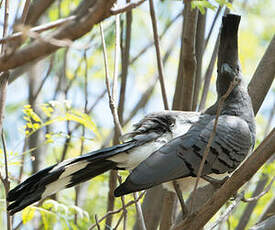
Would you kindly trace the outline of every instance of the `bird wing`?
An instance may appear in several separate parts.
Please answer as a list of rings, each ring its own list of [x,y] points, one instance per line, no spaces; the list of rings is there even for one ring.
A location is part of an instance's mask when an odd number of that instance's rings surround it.
[[[162,183],[183,177],[192,176],[196,176],[203,156],[203,154],[214,126],[215,116],[205,114],[200,116],[199,121],[194,124],[187,133],[172,140],[154,153],[134,169],[124,183],[115,190],[115,196],[119,196],[133,192],[143,190]],[[251,134],[247,123],[242,119],[235,116],[223,115],[219,117],[215,136],[210,148],[205,164],[203,168],[202,175],[207,175],[213,173],[221,174],[227,172],[232,172],[246,156],[251,146]]]

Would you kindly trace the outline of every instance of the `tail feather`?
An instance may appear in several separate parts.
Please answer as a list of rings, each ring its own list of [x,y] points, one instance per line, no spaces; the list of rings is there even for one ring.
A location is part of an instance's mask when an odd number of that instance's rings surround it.
[[[8,208],[9,212],[12,214],[21,210],[27,206],[33,203],[49,196],[61,190],[75,185],[88,180],[109,170],[116,168],[116,163],[106,159],[117,154],[127,151],[135,146],[135,142],[133,141],[89,153],[73,159],[70,159],[46,168],[38,172],[24,181],[9,192],[7,199],[11,203]]]

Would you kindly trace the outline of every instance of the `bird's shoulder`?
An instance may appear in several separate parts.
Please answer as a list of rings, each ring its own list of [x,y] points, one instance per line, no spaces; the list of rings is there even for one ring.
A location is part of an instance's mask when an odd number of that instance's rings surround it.
[[[137,123],[133,125],[133,130],[125,134],[122,138],[123,142],[130,139],[140,140],[149,139],[156,139],[165,134],[168,134],[174,137],[174,134],[178,132],[176,129],[181,129],[180,134],[184,134],[183,126],[189,126],[198,120],[200,113],[196,112],[169,111],[164,111],[160,112],[151,113],[147,115]]]

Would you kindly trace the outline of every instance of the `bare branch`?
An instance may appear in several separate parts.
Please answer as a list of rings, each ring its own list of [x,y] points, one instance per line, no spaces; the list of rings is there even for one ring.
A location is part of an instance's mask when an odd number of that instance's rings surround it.
[[[238,194],[234,201],[229,206],[224,212],[223,214],[219,216],[218,220],[211,226],[209,230],[211,230],[215,229],[216,226],[222,223],[227,219],[228,219],[231,214],[235,208],[239,205],[243,197],[244,193],[243,191],[242,193]]]
[[[257,224],[248,230],[273,230],[275,227],[275,216],[272,216],[268,218],[264,221]]]
[[[5,42],[15,40],[25,35],[27,35],[26,32],[26,30],[30,30],[28,31],[33,32],[39,33],[61,26],[76,19],[76,16],[73,15],[66,18],[56,20],[56,21],[51,22],[31,28],[30,29],[25,26],[22,26],[22,24],[19,28],[17,25],[17,29],[23,30],[21,31],[23,32],[18,32],[6,37],[1,38],[0,40],[0,44],[4,43]]]
[[[8,172],[8,168],[7,153],[6,143],[4,133],[1,127],[1,137],[3,149],[4,154],[5,170],[5,176],[4,180],[0,174],[1,182],[2,180],[3,184],[5,189],[5,192],[6,198],[10,189],[10,184]],[[10,213],[7,211],[6,212],[7,228],[8,230],[12,230],[12,225]],[[7,200],[6,201],[6,211],[7,209],[8,211],[8,206],[9,204]]]
[[[117,84],[118,74],[119,62],[120,44],[120,19],[119,15],[116,15],[115,18],[115,35],[116,33],[115,40],[115,46],[114,63],[114,68],[113,79],[112,96],[112,97],[114,101],[117,97]]]
[[[36,100],[44,85],[46,81],[50,75],[51,72],[53,67],[54,60],[54,56],[53,55],[50,59],[50,63],[46,74],[41,82],[41,83],[34,96],[33,97],[33,101],[35,101]]]
[[[275,99],[273,105],[273,106],[270,112],[269,116],[264,132],[264,136],[265,136],[267,135],[269,131],[272,126],[271,123],[272,125],[272,121],[274,117],[275,113]]]
[[[160,225],[160,230],[165,230],[170,229],[174,222],[174,218],[176,213],[177,199],[177,197],[175,193],[174,192],[170,192],[166,190],[164,196],[165,196],[163,200],[162,215]]]
[[[100,230],[100,224],[99,226],[97,215],[95,213],[95,220],[97,229]]]
[[[155,13],[153,0],[149,0],[150,6],[150,12],[153,30],[155,44],[157,60],[159,76],[162,94],[163,101],[164,107],[167,110],[169,110],[169,108],[166,91],[165,86],[163,68],[163,64],[161,58],[159,40],[158,35],[158,31],[156,17]]]
[[[271,188],[274,181],[275,181],[275,177],[273,177],[271,181],[266,188],[266,189],[259,194],[250,198],[247,198],[243,197],[242,201],[245,202],[251,202],[256,201],[262,197],[263,196],[270,191]]]
[[[127,214],[128,216],[127,210],[125,206],[125,196],[123,196],[125,195],[121,196],[122,207],[123,209],[123,213],[122,217],[124,218],[123,229],[124,230],[126,230],[127,226]],[[120,175],[117,174],[117,178],[118,178],[120,184],[122,183],[122,179]],[[119,224],[119,221],[117,225],[117,226],[116,225],[114,229],[116,229],[116,228]]]
[[[219,35],[216,40],[213,52],[211,57],[210,62],[205,73],[204,78],[204,83],[203,90],[201,98],[199,107],[199,111],[200,111],[204,110],[206,102],[207,96],[209,89],[211,78],[214,68],[215,62],[217,57],[219,44]]]
[[[130,11],[126,13],[126,32],[125,45],[123,45],[123,38],[121,41],[122,52],[120,53],[122,54],[121,59],[121,68],[122,66],[121,75],[121,81],[120,94],[118,110],[119,118],[121,123],[123,123],[123,116],[124,110],[125,96],[127,80],[129,64],[130,50],[131,39],[132,29],[132,12]],[[126,1],[129,2],[129,0]]]
[[[87,9],[79,10],[79,14],[76,19],[61,27],[57,30],[51,33],[47,38],[59,39],[57,40],[68,39],[72,41],[77,39],[85,34],[90,31],[93,26],[101,21],[106,18],[110,16],[110,9],[115,1],[116,0],[102,0],[100,1],[91,1],[91,7]],[[0,56],[0,71],[7,70],[25,64],[34,60],[40,57],[48,55],[56,50],[60,47],[47,43],[42,43],[38,41],[34,41],[29,45],[25,47],[18,50],[10,57]]]
[[[204,48],[205,27],[206,23],[206,12],[205,14],[201,14],[199,11],[198,16],[196,32],[195,51],[196,58],[197,64],[195,78],[194,89],[193,102],[192,109],[193,111],[197,109],[198,98],[201,86],[202,68],[202,64]]]
[[[181,11],[180,13],[176,15],[173,19],[170,20],[172,21],[169,21],[163,30],[159,37],[160,41],[162,39],[169,29],[177,20],[182,14]],[[152,41],[139,51],[137,55],[133,57],[130,61],[130,64],[132,64],[146,52],[150,47],[154,45],[154,41]]]
[[[25,3],[23,11],[20,22],[23,24],[25,24],[25,23],[29,9],[30,5],[30,0],[26,0]]]
[[[159,210],[162,210],[163,202],[161,202],[163,199],[164,194],[164,190],[161,185],[153,187],[151,189],[147,190],[144,199],[142,203],[142,209],[145,221],[146,228],[149,230],[157,230],[161,213]],[[140,229],[136,220],[133,230],[138,230]]]
[[[267,206],[262,213],[259,219],[259,222],[261,222],[268,218],[269,217],[273,215],[274,215],[275,211],[275,196],[273,196],[273,197],[270,202],[269,202]]]
[[[119,134],[120,137],[122,133],[122,127],[121,129],[120,123],[118,117],[116,106],[114,100],[114,99],[111,94],[110,84],[109,79],[109,71],[108,67],[107,54],[105,42],[104,35],[101,23],[100,25],[100,28],[101,36],[103,47],[104,60],[105,70],[105,77],[107,92],[108,92],[109,102],[110,107],[113,117],[114,124],[118,134]]]
[[[139,225],[140,229],[141,230],[146,230],[146,228],[144,218],[142,211],[141,206],[139,202],[137,202],[135,203],[137,215],[138,220],[137,221]],[[136,201],[138,198],[138,192],[134,192],[136,193],[133,193],[133,196]]]
[[[252,100],[252,101],[254,112],[256,115],[261,105],[267,94],[268,90],[269,90],[274,79],[275,73],[275,60],[274,56],[275,50],[275,35],[274,35],[259,64],[248,86],[248,91]]]
[[[101,218],[98,221],[99,224],[101,222],[109,216],[112,215],[119,213],[125,209],[122,208],[124,207],[120,208],[116,210],[108,212]],[[124,208],[127,208],[132,205],[139,201],[143,196],[145,193],[146,192],[142,192],[138,197],[137,199],[129,201],[127,204],[126,203]],[[93,225],[88,229],[91,230],[96,227],[96,224]]]
[[[130,11],[131,10],[134,8],[138,7],[140,5],[144,2],[146,1],[144,0],[139,0],[139,1],[131,3],[128,3],[126,4],[122,7],[118,9],[112,9],[110,10],[112,15],[115,15]]]
[[[257,204],[257,199],[255,202],[251,202],[251,203],[247,205],[239,220],[239,222],[236,228],[236,230],[241,230],[245,229],[246,225],[247,225],[253,211]],[[266,174],[263,174],[261,177],[261,178],[257,184],[257,185],[253,193],[253,197],[257,196],[260,192],[261,193],[264,188],[264,187],[267,182],[268,178]]]
[[[207,37],[205,41],[204,47],[204,51],[205,50],[208,44],[210,37],[211,36],[215,25],[218,17],[221,11],[222,7],[220,5],[218,9],[219,10],[217,10],[213,20],[209,31]]]
[[[194,89],[195,78],[196,68],[195,44],[198,10],[196,9],[191,10],[191,1],[185,0],[184,15],[183,31],[182,36],[182,45],[180,54],[180,58],[177,79],[176,88],[174,96],[173,109],[183,110],[187,111],[191,111],[192,109]]]
[[[55,0],[35,0],[37,1],[32,1],[32,3],[29,8],[29,10],[24,24],[33,25],[38,21],[41,16],[51,5]]]

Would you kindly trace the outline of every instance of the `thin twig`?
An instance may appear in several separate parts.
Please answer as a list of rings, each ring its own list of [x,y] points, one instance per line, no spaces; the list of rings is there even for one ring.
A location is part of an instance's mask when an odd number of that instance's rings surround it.
[[[125,122],[123,120],[124,107],[125,101],[126,86],[127,82],[129,65],[130,49],[131,42],[132,26],[132,11],[130,11],[126,13],[126,36],[125,41],[123,46],[123,35],[121,32],[121,51],[122,49],[121,56],[121,68],[122,66],[121,75],[121,79],[120,94],[118,110],[118,114],[121,123]],[[131,0],[127,0],[127,4],[129,1]]]
[[[154,41],[152,41],[142,48],[132,59],[131,59],[129,64],[131,65],[137,61],[135,60],[138,60],[150,47],[154,45]],[[162,32],[159,37],[159,40],[161,40],[167,32],[169,28],[173,25],[182,14],[181,12],[177,14],[172,20],[168,22]]]
[[[244,192],[241,192],[243,193],[238,194],[237,198],[233,201],[231,205],[229,205],[229,206],[224,212],[221,216],[219,216],[218,220],[211,226],[209,230],[211,230],[215,229],[215,228],[218,224],[223,223],[227,218],[228,220],[228,218],[233,211],[240,203],[244,194]]]
[[[28,14],[29,10],[30,3],[31,1],[30,0],[26,0],[25,3],[23,11],[20,22],[23,24],[25,24],[26,18]]]
[[[5,178],[2,178],[2,176],[0,176],[4,186],[6,198],[7,198],[8,193],[10,188],[10,183],[8,173],[8,169],[7,152],[4,134],[3,132],[3,128],[4,112],[6,99],[8,82],[9,74],[9,72],[4,72],[0,73],[0,131],[4,153],[5,171]],[[8,26],[9,8],[9,1],[7,0],[5,1],[4,16],[3,37],[5,37],[7,33]],[[12,230],[12,226],[11,217],[8,211],[6,211],[7,228],[8,230]],[[1,54],[5,55],[6,51],[6,49],[5,44],[2,44],[1,50]],[[6,199],[6,210],[7,210],[9,202]]]
[[[46,81],[50,75],[51,71],[53,67],[54,59],[54,55],[52,55],[50,59],[50,63],[46,74],[42,81],[41,82],[41,83],[33,97],[33,101],[35,101],[36,100],[44,85]]]
[[[109,104],[113,117],[114,125],[120,137],[122,133],[122,129],[119,122],[117,111],[114,101],[114,100],[111,95],[110,85],[109,78],[109,73],[107,57],[106,45],[105,42],[104,35],[102,27],[102,25],[100,22],[100,29],[101,37],[103,48],[104,61],[105,69],[105,79],[107,91],[109,99]]]
[[[112,15],[115,15],[127,12],[133,9],[134,8],[138,7],[140,5],[147,0],[139,0],[139,1],[131,3],[128,3],[126,4],[122,7],[118,9],[112,9],[110,10]]]
[[[5,37],[7,35],[8,25],[9,9],[9,0],[5,0],[4,16],[4,21],[2,37]],[[5,52],[5,44],[2,44],[1,53],[2,54],[6,53]]]
[[[100,230],[100,227],[97,216],[95,213],[95,218],[97,229]]]
[[[242,214],[239,219],[238,224],[235,229],[236,230],[244,230],[246,227],[253,212],[257,205],[258,200],[253,201],[255,202],[251,202],[247,205],[246,206]],[[263,173],[264,174],[261,174],[260,178],[253,192],[252,197],[254,197],[258,195],[263,191],[266,184],[268,180],[268,178],[267,174]],[[250,184],[251,182],[250,180],[247,184]],[[250,185],[246,186],[248,187]]]
[[[169,110],[169,108],[166,91],[165,86],[164,77],[163,64],[161,58],[159,40],[158,35],[158,31],[156,17],[155,13],[153,0],[149,0],[150,6],[150,11],[151,19],[153,30],[155,44],[157,60],[159,75],[160,82],[161,88],[162,96],[164,107],[167,110]]]
[[[87,56],[87,52],[85,49],[83,57],[85,65],[84,80],[84,113],[87,114],[88,96],[88,63]],[[82,132],[80,140],[81,141],[80,150],[80,154],[81,156],[84,152],[85,140],[85,132],[86,130],[84,124],[82,127]],[[80,185],[76,187],[75,188],[75,205],[78,206],[79,194],[79,190],[80,192],[81,185]],[[77,226],[77,212],[74,217],[74,221]]]
[[[275,181],[275,177],[273,177],[271,181],[267,186],[265,190],[264,188],[264,191],[263,191],[258,195],[254,197],[248,198],[243,197],[242,200],[244,202],[252,202],[259,199],[270,191],[271,188],[274,181]]]
[[[120,208],[116,210],[107,212],[103,217],[98,220],[98,223],[102,222],[105,219],[109,216],[112,215],[119,213],[125,209],[122,208],[124,207]],[[127,208],[132,205],[139,201],[143,196],[145,193],[146,192],[142,192],[137,198],[137,199],[129,201],[126,205],[125,203],[125,208]],[[88,229],[91,230],[95,227],[96,227],[96,224],[94,224]]]
[[[236,76],[231,83],[229,87],[225,94],[219,99],[216,115],[214,124],[213,129],[211,133],[206,147],[203,153],[203,157],[197,174],[196,182],[194,187],[193,194],[190,206],[190,213],[192,213],[193,200],[195,196],[196,191],[204,165],[209,152],[211,146],[213,141],[216,134],[216,130],[218,122],[218,119],[222,110],[222,109],[224,102],[231,92],[240,81]]]
[[[221,11],[222,7],[220,6],[219,6],[217,11],[216,12],[216,13],[213,20],[209,31],[206,40],[205,38],[204,48],[203,50],[204,52],[208,44],[210,37],[212,33],[218,17]]]
[[[188,210],[185,204],[179,184],[178,185],[177,181],[173,181],[172,183],[177,195],[180,202],[181,207],[182,211],[182,219],[184,219],[188,214]]]
[[[137,219],[140,229],[142,230],[146,230],[146,227],[143,214],[142,211],[141,206],[139,202],[135,202],[137,216],[138,220]],[[138,192],[134,192],[136,193],[133,193],[133,196],[135,200],[138,200]]]
[[[114,101],[117,97],[117,86],[118,72],[119,62],[120,44],[120,19],[119,15],[116,15],[115,18],[115,46],[114,63],[113,81],[112,93],[112,97]]]
[[[10,189],[10,184],[8,172],[8,167],[7,154],[7,150],[6,145],[5,138],[3,130],[1,130],[1,136],[3,148],[4,155],[5,169],[5,176],[4,180],[1,176],[1,179],[3,183],[5,190],[5,192],[6,198]],[[10,230],[12,229],[11,217],[8,211],[6,211],[7,229]],[[6,201],[6,210],[8,210],[8,206],[9,204],[7,200]]]
[[[112,230],[116,230],[119,226],[122,220],[123,218],[124,220],[124,213],[122,213],[119,218],[119,219],[116,224],[114,228],[112,228]],[[125,224],[123,227],[124,229]]]
[[[269,116],[264,132],[264,136],[268,136],[267,135],[269,131],[272,126],[271,123],[272,125],[272,121],[274,117],[275,113],[275,100],[274,98],[273,106],[270,112]]]
[[[214,67],[218,52],[219,42],[220,39],[218,38],[220,37],[219,34],[216,40],[215,44],[210,61],[206,71],[204,75],[204,81],[203,90],[200,101],[199,107],[199,111],[202,111],[205,107],[207,96],[209,89],[211,78],[213,71]]]
[[[102,44],[103,48],[103,52],[105,69],[105,80],[109,101],[109,105],[113,118],[113,120],[115,128],[115,138],[114,143],[117,144],[116,142],[119,142],[118,137],[122,136],[122,129],[119,121],[117,109],[115,101],[111,93],[110,85],[109,74],[108,64],[106,47],[103,30],[102,28],[102,24],[100,22],[100,29]],[[113,171],[110,172],[109,185],[109,190],[108,199],[107,210],[113,210],[114,204],[113,190],[115,186],[116,182],[116,178],[115,174],[117,174]],[[107,219],[106,224],[107,225],[111,225],[111,217]],[[113,88],[113,92],[117,91]],[[115,59],[115,63],[117,62]],[[119,36],[119,34],[116,35]],[[115,57],[118,58],[118,56]],[[116,84],[113,85],[116,86]]]
[[[28,27],[22,25],[16,29],[19,29],[23,31],[19,32],[13,34],[9,36],[2,36],[4,37],[0,39],[0,44],[4,43],[8,41],[16,40],[25,35],[26,30],[28,30],[31,32],[41,33],[41,32],[49,30],[54,28],[65,24],[74,20],[75,20],[76,16],[73,15],[66,18],[60,19],[57,20],[52,22],[46,23],[42,25],[37,26],[29,29]]]
[[[121,199],[123,210],[123,215],[124,221],[123,226],[123,230],[126,230],[127,226],[127,213],[128,215],[127,210],[125,207],[125,199],[124,194],[122,197],[121,195]],[[120,184],[122,184],[122,180],[121,176],[117,174],[117,178],[118,178]]]

